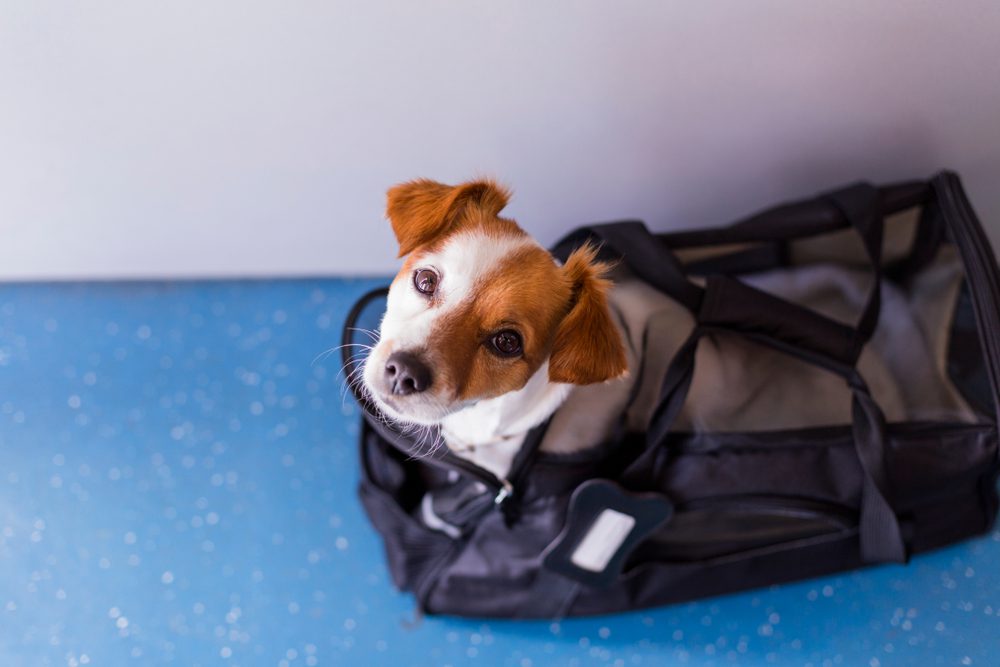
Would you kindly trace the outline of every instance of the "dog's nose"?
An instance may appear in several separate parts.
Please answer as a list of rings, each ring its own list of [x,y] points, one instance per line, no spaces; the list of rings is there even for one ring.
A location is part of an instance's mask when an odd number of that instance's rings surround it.
[[[400,395],[407,395],[422,392],[431,385],[432,377],[430,370],[424,363],[413,354],[406,352],[395,352],[388,358],[385,368],[386,377],[393,394]]]

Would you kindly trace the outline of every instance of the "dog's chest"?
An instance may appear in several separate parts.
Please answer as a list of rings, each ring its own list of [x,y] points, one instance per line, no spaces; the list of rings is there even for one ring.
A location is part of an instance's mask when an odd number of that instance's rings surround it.
[[[564,401],[570,390],[568,385],[547,382],[547,364],[543,364],[522,389],[496,398],[483,401],[447,416],[441,423],[441,433],[448,447],[456,454],[488,470],[501,479],[506,477],[515,456],[521,447],[527,432],[544,421]]]
[[[510,464],[524,440],[524,433],[508,433],[504,427],[511,424],[504,422],[510,418],[500,401],[486,401],[449,416],[442,423],[441,433],[447,445],[454,453],[491,472],[500,478],[504,478],[508,472]]]

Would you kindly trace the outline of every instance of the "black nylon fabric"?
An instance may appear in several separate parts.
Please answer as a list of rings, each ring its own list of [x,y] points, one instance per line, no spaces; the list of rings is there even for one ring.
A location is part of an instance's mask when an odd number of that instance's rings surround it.
[[[754,288],[728,276],[712,275],[707,278],[706,291],[699,314],[700,324],[758,334],[804,350],[808,350],[846,365],[854,365],[859,351],[854,329],[801,306],[795,305]]]
[[[659,404],[645,433],[620,433],[613,442],[569,456],[526,451],[502,495],[499,481],[443,459],[430,460],[410,457],[414,443],[366,413],[361,434],[361,497],[366,511],[385,542],[388,565],[396,586],[414,593],[424,612],[482,617],[543,618],[608,613],[688,600],[906,558],[989,530],[997,513],[996,481],[1000,463],[996,417],[1000,360],[1000,271],[956,176],[946,171],[926,183],[908,183],[878,188],[860,183],[767,211],[725,228],[653,235],[639,222],[598,225],[571,233],[553,252],[563,257],[586,240],[603,244],[602,255],[625,262],[635,274],[691,310],[697,321],[694,333],[673,358],[664,377]],[[879,322],[878,274],[905,282],[927,265],[944,244],[954,245],[967,273],[951,320],[947,362],[953,384],[978,414],[975,423],[913,422],[887,423],[855,366],[861,348]],[[747,432],[682,432],[673,427],[691,384],[698,341],[705,334],[741,336],[841,376],[853,393],[853,423],[813,428]],[[669,520],[632,550],[606,586],[589,586],[545,566],[545,555],[567,527],[567,511],[575,489],[592,478],[608,480],[628,494],[660,494],[672,509]],[[788,241],[853,227],[862,237],[876,280],[857,326],[850,327],[740,283],[740,272],[785,265]],[[462,534],[455,539],[422,524],[418,507],[427,493],[451,483],[457,495],[477,482],[486,488],[473,511],[461,513]],[[914,205],[923,209],[912,251],[893,265],[881,266],[882,218]],[[684,267],[670,249],[747,242],[766,245]],[[704,288],[690,280],[688,274],[709,275]],[[446,481],[449,468],[460,475],[458,483]],[[544,427],[532,434],[533,445],[544,436]]]

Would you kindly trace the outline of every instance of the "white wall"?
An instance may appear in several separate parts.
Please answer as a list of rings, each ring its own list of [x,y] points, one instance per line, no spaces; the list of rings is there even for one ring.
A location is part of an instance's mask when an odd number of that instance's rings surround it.
[[[881,181],[927,176],[944,165],[958,169],[995,239],[1000,234],[1000,2],[869,1],[844,2],[454,1],[206,1],[61,3],[44,0],[0,0],[0,278],[343,274],[388,272],[395,266],[394,245],[382,214],[385,187],[421,175],[454,182],[478,174],[495,174],[517,191],[509,212],[545,242],[586,221],[637,215],[659,229],[719,224],[763,206],[863,177]]]

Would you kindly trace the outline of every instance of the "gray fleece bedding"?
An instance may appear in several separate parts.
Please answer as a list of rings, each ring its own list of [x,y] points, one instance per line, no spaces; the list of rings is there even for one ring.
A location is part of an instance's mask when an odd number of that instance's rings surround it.
[[[687,402],[675,426],[679,430],[755,431],[850,424],[851,395],[842,378],[801,361],[733,335],[703,338],[696,353],[696,370]],[[944,248],[933,264],[923,270],[906,291],[884,280],[881,286],[882,305],[879,326],[860,357],[859,368],[889,422],[917,420],[974,421],[974,413],[946,376],[948,333],[963,274],[960,261],[950,248]],[[658,393],[668,363],[695,325],[688,310],[630,275],[625,269],[617,269],[611,301],[628,348],[630,372],[626,378],[606,384],[576,388],[554,417],[541,448],[549,452],[571,452],[597,445],[610,435],[622,410],[627,410],[629,428],[643,431],[658,400]],[[746,283],[854,326],[866,300],[872,276],[863,264],[853,265],[827,261],[743,276]]]

